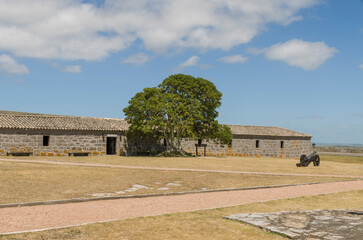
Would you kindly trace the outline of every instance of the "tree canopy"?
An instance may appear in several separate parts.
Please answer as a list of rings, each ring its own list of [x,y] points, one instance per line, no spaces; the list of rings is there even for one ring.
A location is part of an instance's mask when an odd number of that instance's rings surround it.
[[[166,138],[167,152],[183,152],[181,145],[182,138],[213,140],[220,142],[222,144],[229,144],[232,138],[231,130],[226,125],[220,125],[216,119],[218,116],[217,108],[221,105],[222,94],[213,83],[205,79],[182,74],[168,76],[158,87],[146,88],[141,92],[137,93],[129,102],[129,106],[123,110],[130,125],[128,136],[151,136],[159,139]]]

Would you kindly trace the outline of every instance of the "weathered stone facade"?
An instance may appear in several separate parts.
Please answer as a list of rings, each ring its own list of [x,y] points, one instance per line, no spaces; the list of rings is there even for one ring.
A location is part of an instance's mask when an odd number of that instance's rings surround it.
[[[310,138],[286,137],[249,136],[235,135],[234,134],[231,146],[217,144],[213,141],[203,142],[203,144],[207,144],[206,151],[206,156],[253,156],[257,157],[261,156],[285,158],[298,158],[302,154],[310,154],[312,151]],[[192,141],[183,141],[182,145],[184,150],[194,155],[196,154],[196,145],[197,141]],[[198,147],[198,154],[201,155],[205,152],[203,147]],[[258,148],[256,145],[256,141],[258,141]]]
[[[72,132],[66,131],[43,131],[0,129],[0,156],[15,152],[30,152],[35,156],[68,156],[69,153],[76,152],[86,152],[94,156],[103,155],[107,155],[107,137],[110,136],[116,137],[116,155],[139,155],[156,154],[165,150],[164,144],[157,142],[127,142],[124,132],[88,132],[76,131]],[[203,144],[207,144],[206,151],[206,156],[261,156],[289,158],[296,158],[303,154],[310,154],[312,150],[309,138],[294,138],[243,136],[234,135],[231,146],[223,145],[211,141],[203,142]],[[193,140],[183,140],[182,145],[183,149],[190,154],[195,155],[197,141]],[[49,136],[49,146],[43,146],[43,136]],[[198,155],[204,155],[204,147],[198,147]],[[259,141],[259,146],[256,148],[256,141]],[[283,142],[283,148],[281,148],[281,142]]]
[[[206,156],[230,156],[259,157],[261,156],[283,158],[299,158],[301,154],[309,155],[312,151],[310,137],[283,137],[261,136],[253,136],[233,135],[233,138],[231,146],[223,145],[217,143],[213,141],[203,141],[202,145],[206,144]],[[165,150],[167,148],[163,145],[163,141],[150,140],[148,141],[138,141],[128,142],[123,149],[127,151],[122,154],[126,155],[155,155]],[[184,139],[181,144],[184,150],[192,155],[196,155],[196,148],[197,140],[190,140]],[[204,147],[200,146],[198,149],[198,155],[204,155]],[[258,141],[258,147],[256,147],[256,141]]]
[[[30,153],[36,156],[67,156],[71,153],[97,155],[115,154],[120,155],[151,155],[159,153],[166,149],[162,140],[139,138],[131,140],[126,138],[126,132],[128,128],[127,121],[120,119],[109,119],[33,114],[10,114],[0,114],[0,155],[19,153]],[[310,154],[312,150],[310,143],[311,135],[277,127],[229,125],[233,134],[232,146],[221,145],[213,141],[203,142],[206,146],[206,156],[259,156],[297,158],[302,154]],[[183,150],[196,156],[196,145],[199,141],[186,139],[182,141]],[[198,155],[204,155],[204,147],[198,147]]]
[[[15,129],[0,129],[0,157],[15,152],[30,152],[35,156],[68,156],[68,153],[77,152],[86,152],[93,156],[102,155],[106,155],[107,140],[107,136],[111,136],[116,137],[116,154],[121,154],[124,150],[123,148],[125,139],[124,137],[124,133],[110,132],[68,131],[42,131]],[[49,136],[49,146],[43,146],[43,136]]]

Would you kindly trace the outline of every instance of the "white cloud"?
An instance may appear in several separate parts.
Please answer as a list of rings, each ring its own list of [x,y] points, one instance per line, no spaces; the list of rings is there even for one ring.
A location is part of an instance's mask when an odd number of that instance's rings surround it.
[[[150,61],[151,59],[151,57],[150,56],[143,53],[137,53],[137,54],[127,57],[126,59],[121,62],[123,63],[127,63],[135,65],[141,65]]]
[[[78,74],[82,73],[82,71],[81,66],[77,65],[72,65],[74,66],[65,66],[63,70],[65,72],[75,73]]]
[[[241,55],[234,55],[230,56],[226,56],[218,59],[220,61],[222,61],[226,63],[232,64],[237,63],[241,63],[241,64],[245,63],[248,59],[248,58]]]
[[[361,69],[363,69],[363,64],[360,64],[359,67]]]
[[[336,48],[327,46],[324,42],[309,42],[301,40],[295,39],[282,43],[276,44],[270,47],[266,48],[262,51],[265,55],[265,57],[271,60],[279,60],[284,62],[292,66],[303,68],[305,70],[313,70],[315,69],[324,63],[336,53],[339,51]]]
[[[66,72],[79,74],[82,73],[82,67],[78,65],[73,65],[63,66],[55,62],[54,62],[52,63],[51,64],[51,65],[59,70],[59,71]]]
[[[1,54],[3,55],[0,55],[0,72],[4,72],[12,74],[28,74],[29,72],[29,70],[25,65],[17,63],[17,61],[10,56],[5,54]]]
[[[175,67],[174,70],[174,72],[181,72],[184,68],[193,66],[197,66],[200,59],[199,56],[193,56],[189,58],[189,59]]]
[[[252,38],[266,29],[266,25],[271,23],[287,25],[302,18],[298,14],[300,10],[318,4],[321,0],[246,0],[242,1],[230,0],[213,0],[209,1],[201,0],[104,0],[103,5],[92,0],[93,4],[78,0],[0,0],[0,50],[9,52],[16,56],[45,59],[84,60],[102,60],[112,53],[126,49],[137,40],[141,41],[146,49],[161,53],[172,50],[182,50],[186,48],[196,48],[201,50],[218,49],[228,50],[235,46],[249,42]]]

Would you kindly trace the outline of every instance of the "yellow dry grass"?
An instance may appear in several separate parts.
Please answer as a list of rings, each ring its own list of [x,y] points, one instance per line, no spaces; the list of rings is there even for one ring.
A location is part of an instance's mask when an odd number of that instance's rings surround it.
[[[353,156],[347,156],[329,155],[320,155],[321,159],[324,161],[334,162],[349,163],[354,163],[363,164],[363,157]]]
[[[158,216],[137,218],[105,223],[91,224],[84,226],[30,233],[5,236],[1,237],[0,239],[27,239],[31,240],[40,239],[75,239],[86,240],[107,239],[142,240],[146,239],[151,240],[170,239],[187,240],[191,239],[196,240],[224,239],[255,240],[265,239],[268,240],[287,239],[283,237],[272,233],[266,232],[256,227],[235,221],[227,220],[222,218],[223,216],[241,213],[264,212],[290,211],[320,209],[363,209],[363,191],[352,191],[339,193],[323,195],[303,197],[250,204],[232,207],[184,213],[169,214]]]
[[[310,174],[337,175],[346,175],[363,176],[363,157],[326,156],[322,155],[321,158],[321,164],[319,167],[315,167],[311,163],[309,167],[301,168],[296,167],[297,160],[291,159],[269,158],[261,157],[257,158],[253,157],[190,157],[186,158],[142,157],[131,157],[109,156],[85,157],[28,157],[22,159],[53,160],[83,162],[93,162],[132,166],[145,166],[156,167],[179,168],[203,169],[214,170],[228,170],[239,171],[262,172],[287,173]]]
[[[90,195],[96,193],[115,196],[154,193],[193,191],[204,189],[219,189],[288,184],[327,181],[343,180],[345,178],[315,177],[267,176],[260,175],[196,172],[170,171],[131,169],[69,166],[26,163],[0,162],[0,204],[63,199],[91,197],[97,197]],[[136,191],[121,193],[116,193],[131,188],[136,184],[148,187],[150,189],[140,189]],[[159,190],[166,187],[169,189]]]

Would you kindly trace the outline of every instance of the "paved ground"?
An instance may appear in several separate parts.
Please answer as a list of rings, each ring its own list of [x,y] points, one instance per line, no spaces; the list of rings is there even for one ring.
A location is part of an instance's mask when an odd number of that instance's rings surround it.
[[[260,213],[240,214],[228,216],[226,217],[227,219],[236,220],[248,223],[269,231],[282,234],[294,239],[315,239],[338,240],[342,239],[359,240],[363,239],[363,210],[318,210],[316,211],[279,212],[271,213]]]
[[[70,226],[97,222],[117,220],[137,217],[158,215],[169,213],[182,212],[223,207],[258,202],[312,195],[332,193],[346,191],[359,190],[363,189],[363,180],[348,182],[335,182],[312,185],[295,186],[265,189],[244,190],[225,192],[202,193],[185,195],[125,199],[111,200],[77,203],[23,207],[6,208],[0,209],[0,234]]]
[[[178,171],[201,172],[224,173],[250,174],[263,175],[269,175],[292,176],[305,176],[328,177],[337,177],[358,178],[363,178],[363,176],[341,175],[333,175],[311,174],[304,174],[282,173],[256,172],[239,171],[217,170],[190,169],[182,168],[165,168],[155,167],[133,166],[118,165],[110,164],[98,163],[76,162],[60,161],[44,160],[22,159],[0,159],[0,161],[14,162],[37,163],[45,164],[66,165],[76,166],[97,167],[123,168],[132,169],[144,169],[149,170]]]

